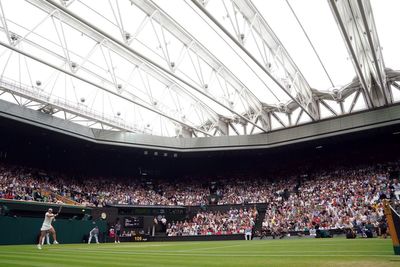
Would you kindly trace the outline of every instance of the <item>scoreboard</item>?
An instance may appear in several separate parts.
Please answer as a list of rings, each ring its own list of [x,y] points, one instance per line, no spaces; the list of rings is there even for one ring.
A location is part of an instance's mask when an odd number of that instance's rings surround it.
[[[124,220],[124,227],[127,228],[143,228],[143,218],[144,220],[143,216],[131,216],[129,217],[125,217]]]

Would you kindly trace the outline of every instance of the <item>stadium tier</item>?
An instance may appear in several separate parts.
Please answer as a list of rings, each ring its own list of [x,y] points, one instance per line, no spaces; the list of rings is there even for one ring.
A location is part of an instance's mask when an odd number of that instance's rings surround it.
[[[328,171],[310,172],[306,175],[291,175],[285,178],[247,177],[181,179],[180,181],[154,180],[150,178],[80,177],[45,172],[41,170],[12,165],[2,164],[0,168],[0,195],[2,199],[76,205],[101,208],[116,205],[125,206],[195,206],[205,208],[209,206],[219,206],[261,204],[265,205],[263,213],[265,217],[260,230],[279,234],[290,231],[307,231],[319,224],[319,229],[340,229],[369,227],[378,230],[378,225],[384,214],[381,199],[391,199],[397,202],[400,198],[400,184],[397,178],[392,179],[394,175],[398,175],[399,161],[395,161],[368,166],[355,166]],[[232,210],[227,213],[199,212],[187,222],[168,222],[167,235],[187,235],[233,233],[239,233],[237,226],[244,234],[244,226],[252,224],[253,229],[257,215],[250,210],[244,214],[253,213],[245,222],[238,221],[233,230],[227,225],[232,219]],[[244,212],[240,209],[241,219]]]

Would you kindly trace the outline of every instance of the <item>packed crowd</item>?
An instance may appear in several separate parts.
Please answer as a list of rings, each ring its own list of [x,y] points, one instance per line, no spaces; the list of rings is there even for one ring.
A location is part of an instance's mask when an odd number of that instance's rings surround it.
[[[174,222],[168,224],[166,232],[168,236],[182,236],[205,235],[220,235],[243,234],[247,230],[251,231],[255,224],[258,213],[256,208],[242,209],[233,209],[233,208],[226,212],[216,211],[199,211],[190,221]]]
[[[340,168],[312,173],[308,175],[283,175],[271,178],[259,177],[246,177],[223,179],[218,179],[217,183],[211,183],[213,179],[184,179],[180,181],[154,181],[131,178],[73,177],[64,174],[46,173],[40,170],[4,165],[0,165],[0,198],[30,201],[61,202],[71,200],[82,205],[99,207],[111,204],[158,205],[181,205],[194,206],[212,203],[221,204],[268,203],[269,208],[265,222],[266,227],[280,227],[294,229],[301,229],[314,220],[319,220],[330,227],[339,227],[354,218],[369,219],[374,220],[375,215],[371,208],[381,197],[400,198],[400,183],[396,180],[389,179],[388,166],[377,165],[373,167]],[[398,168],[399,163],[391,163],[392,170]],[[282,225],[274,222],[278,220],[283,221]]]
[[[71,200],[78,204],[95,207],[100,207],[112,204],[147,205],[202,205],[207,203],[207,197],[209,194],[208,188],[203,188],[194,182],[180,185],[171,183],[161,182],[156,184],[148,181],[144,181],[132,178],[116,178],[110,177],[106,178],[96,177],[71,177],[61,174],[50,174],[33,169],[12,166],[0,165],[0,198],[7,199],[29,201],[36,201],[58,203],[62,203],[66,200]]]
[[[289,187],[295,188],[292,193],[284,194],[276,194],[267,200],[268,206],[262,226],[264,230],[270,231],[272,233],[279,233],[293,231],[306,231],[313,228],[318,228],[319,230],[330,229],[361,229],[367,225],[371,225],[377,228],[384,214],[381,199],[390,198],[398,202],[400,192],[400,184],[397,179],[389,180],[388,174],[370,167],[368,168],[319,173],[316,177],[299,182],[292,181]]]
[[[56,199],[54,194],[45,194],[43,188],[46,187],[49,191],[57,189],[53,187],[44,180],[36,176],[31,175],[31,173],[26,171],[26,169],[13,167],[0,166],[0,198],[13,200],[32,201],[53,202],[55,203],[60,202]]]

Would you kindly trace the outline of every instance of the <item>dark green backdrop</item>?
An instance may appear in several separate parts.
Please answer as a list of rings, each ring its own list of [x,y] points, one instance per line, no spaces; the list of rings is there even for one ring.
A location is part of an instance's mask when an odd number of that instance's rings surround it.
[[[0,244],[33,244],[37,243],[38,237],[43,220],[42,218],[13,217],[7,216],[0,216]],[[58,219],[52,223],[57,233],[57,238],[60,243],[79,243],[83,242],[83,239],[95,225],[99,226],[101,232],[106,232],[106,222],[101,220],[97,221],[88,221],[68,219]]]

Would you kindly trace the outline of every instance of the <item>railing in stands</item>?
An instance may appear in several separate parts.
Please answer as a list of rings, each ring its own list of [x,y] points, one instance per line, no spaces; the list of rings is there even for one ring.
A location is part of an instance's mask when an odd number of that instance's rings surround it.
[[[81,205],[80,203],[73,200],[64,196],[62,196],[51,191],[42,189],[41,192],[41,193],[43,196],[47,196],[51,195],[61,202],[65,204],[74,205]]]

